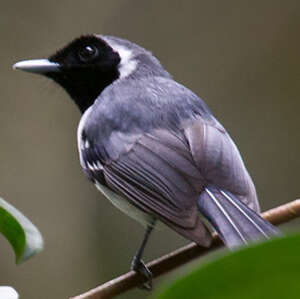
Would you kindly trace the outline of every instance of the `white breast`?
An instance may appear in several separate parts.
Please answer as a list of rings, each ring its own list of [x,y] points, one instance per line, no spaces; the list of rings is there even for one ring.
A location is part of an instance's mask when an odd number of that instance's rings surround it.
[[[153,217],[145,213],[128,202],[128,200],[117,194],[108,188],[104,186],[97,182],[96,183],[95,185],[99,191],[108,199],[110,200],[112,204],[126,214],[142,224],[142,225],[146,226],[151,224],[153,220]]]

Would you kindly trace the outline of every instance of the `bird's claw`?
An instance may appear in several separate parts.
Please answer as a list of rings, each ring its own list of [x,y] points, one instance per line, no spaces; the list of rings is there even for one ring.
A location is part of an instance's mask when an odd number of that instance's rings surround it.
[[[132,262],[131,265],[131,270],[132,270],[143,276],[145,278],[145,282],[138,288],[144,289],[150,291],[152,290],[152,273],[142,260],[135,257],[134,257]]]

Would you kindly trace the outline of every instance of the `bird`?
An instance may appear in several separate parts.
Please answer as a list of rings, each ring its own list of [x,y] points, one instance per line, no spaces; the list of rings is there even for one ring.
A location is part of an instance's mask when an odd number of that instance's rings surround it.
[[[12,68],[46,76],[62,87],[78,107],[82,115],[78,126],[77,137],[80,164],[88,178],[106,198],[121,210],[144,225],[146,229],[142,243],[132,261],[130,268],[145,277],[144,289],[152,289],[152,274],[143,261],[142,257],[148,239],[157,222],[163,223],[184,237],[202,246],[208,247],[212,240],[212,232],[216,232],[228,248],[235,248],[262,239],[268,239],[279,234],[279,230],[259,215],[260,209],[255,187],[242,159],[239,150],[226,130],[214,116],[203,100],[188,88],[174,80],[155,56],[151,52],[128,40],[108,35],[86,34],[75,39],[46,59],[36,59],[17,62]]]

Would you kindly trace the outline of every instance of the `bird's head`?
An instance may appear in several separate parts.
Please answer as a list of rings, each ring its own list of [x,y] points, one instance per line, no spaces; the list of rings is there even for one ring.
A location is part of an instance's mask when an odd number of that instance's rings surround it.
[[[110,36],[90,35],[85,35],[74,40],[53,55],[46,59],[38,59],[21,61],[12,66],[16,69],[19,69],[30,72],[44,75],[52,79],[60,85],[66,90],[82,112],[91,106],[104,89],[115,81],[124,79],[129,77],[134,78],[153,75],[166,76],[170,76],[161,66],[159,62],[151,53],[139,46],[126,40]]]

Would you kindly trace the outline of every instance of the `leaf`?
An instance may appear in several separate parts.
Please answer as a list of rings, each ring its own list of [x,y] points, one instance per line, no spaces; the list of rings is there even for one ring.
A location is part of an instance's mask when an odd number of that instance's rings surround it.
[[[0,231],[6,238],[9,242],[13,248],[16,256],[16,263],[18,264],[26,260],[39,252],[43,249],[43,240],[41,235],[38,229],[19,211],[7,202],[0,198]]]
[[[229,253],[212,261],[207,262],[183,277],[180,278],[168,288],[155,298],[160,299],[180,299],[185,298],[194,299],[198,298],[207,299],[263,299],[267,298],[278,299],[286,298],[293,299],[300,299],[300,235],[295,235],[276,239],[258,244]]]

